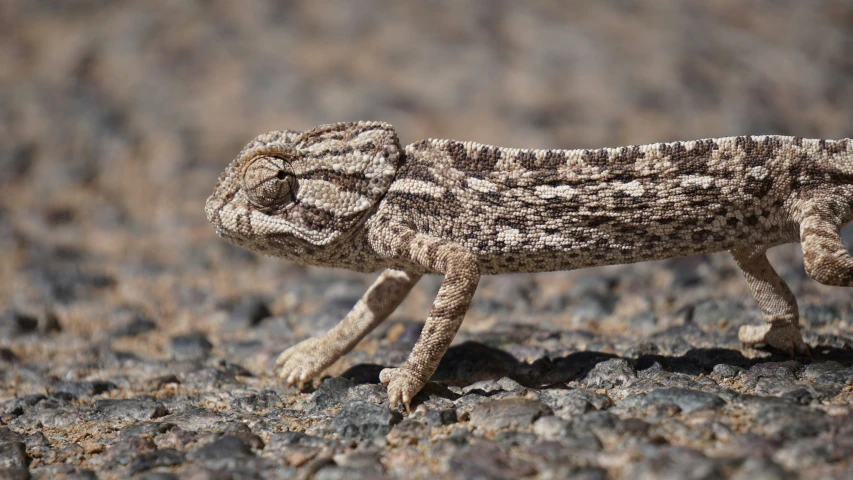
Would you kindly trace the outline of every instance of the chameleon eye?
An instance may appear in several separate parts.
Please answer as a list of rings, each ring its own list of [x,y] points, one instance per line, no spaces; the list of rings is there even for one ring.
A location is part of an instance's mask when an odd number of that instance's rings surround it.
[[[250,201],[260,207],[274,207],[294,200],[297,186],[295,177],[287,163],[282,158],[262,155],[251,159],[244,168],[243,179],[243,189]]]

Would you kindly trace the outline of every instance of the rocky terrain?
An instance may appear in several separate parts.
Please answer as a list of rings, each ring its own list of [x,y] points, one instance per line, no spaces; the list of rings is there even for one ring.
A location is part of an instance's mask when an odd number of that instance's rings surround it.
[[[371,119],[392,122],[405,143],[433,136],[521,147],[590,148],[729,135],[770,133],[833,138],[853,136],[853,4],[847,1],[680,1],[462,2],[65,1],[7,0],[0,2],[0,479],[509,478],[760,479],[853,478],[853,290],[821,286],[805,276],[798,245],[771,250],[771,259],[800,302],[811,359],[740,348],[737,328],[763,321],[735,265],[726,254],[569,272],[484,278],[459,337],[409,415],[390,409],[377,371],[403,361],[416,339],[441,278],[425,277],[394,315],[318,381],[300,391],[282,387],[271,367],[280,350],[333,326],[363,293],[373,278],[343,271],[304,268],[230,247],[216,238],[202,207],[221,170],[256,133],[282,128],[301,129],[333,121]],[[847,228],[844,242],[853,246],[853,228]]]

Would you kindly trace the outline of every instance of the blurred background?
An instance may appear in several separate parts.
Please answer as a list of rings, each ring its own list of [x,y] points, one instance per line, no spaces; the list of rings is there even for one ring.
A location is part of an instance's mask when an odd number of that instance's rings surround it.
[[[232,1],[2,0],[0,8],[0,311],[6,311],[5,342],[25,326],[11,312],[37,311],[38,328],[60,328],[88,342],[123,319],[140,315],[172,333],[200,329],[213,335],[233,317],[261,308],[261,315],[283,316],[291,329],[312,309],[340,308],[309,325],[308,335],[332,326],[372,280],[362,275],[302,268],[233,248],[215,237],[202,208],[221,170],[254,135],[274,129],[306,129],[318,124],[349,120],[381,120],[394,124],[404,144],[428,137],[446,137],[514,147],[589,148],[745,134],[778,134],[832,138],[853,136],[853,2],[840,0],[591,1]],[[485,280],[471,316],[495,320],[526,301],[581,322],[635,309],[674,310],[680,298],[721,295],[753,303],[732,261],[724,254],[637,266]],[[774,260],[805,304],[829,296],[849,299],[849,290],[824,288],[804,279],[797,246],[775,252]],[[609,291],[628,275],[618,303],[581,316],[585,292]],[[404,308],[404,314],[422,320],[439,280],[431,279]],[[593,283],[560,301],[561,286],[580,281]],[[35,342],[14,347],[18,353],[43,349]],[[262,299],[245,308],[245,297]],[[253,366],[269,365],[268,355]],[[607,277],[603,287],[592,278]]]

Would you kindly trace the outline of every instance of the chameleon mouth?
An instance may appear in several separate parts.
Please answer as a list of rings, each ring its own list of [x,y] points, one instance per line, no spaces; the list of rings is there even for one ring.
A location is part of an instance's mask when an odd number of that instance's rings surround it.
[[[205,204],[205,213],[208,220],[213,226],[216,235],[235,245],[241,245],[245,244],[247,239],[234,228],[228,225],[226,218],[230,218],[229,206],[230,202],[221,196],[218,192],[214,192],[207,200]]]

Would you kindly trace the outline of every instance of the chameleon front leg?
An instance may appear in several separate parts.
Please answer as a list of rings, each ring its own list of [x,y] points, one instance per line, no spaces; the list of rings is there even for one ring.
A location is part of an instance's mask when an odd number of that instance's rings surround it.
[[[444,274],[444,278],[420,336],[407,360],[399,368],[388,368],[380,371],[380,381],[387,386],[389,402],[392,407],[402,402],[408,412],[410,408],[410,402],[432,376],[460,327],[479,281],[480,273],[474,255],[458,244],[415,232],[404,227],[392,227],[371,234],[371,241],[378,252],[397,261],[413,263],[415,267]]]
[[[797,354],[809,355],[808,346],[804,343],[799,327],[799,314],[796,299],[784,281],[775,271],[767,259],[764,247],[734,249],[730,252],[743,272],[747,283],[758,303],[766,323],[760,326],[742,326],[738,333],[739,340],[745,345],[764,344],[781,351],[785,351],[792,355]]]
[[[386,269],[377,279],[341,322],[324,335],[320,337],[309,338],[285,350],[276,360],[276,368],[280,369],[279,375],[288,385],[301,384],[311,380],[349,351],[365,336],[390,315],[406,296],[421,276],[400,270]]]

